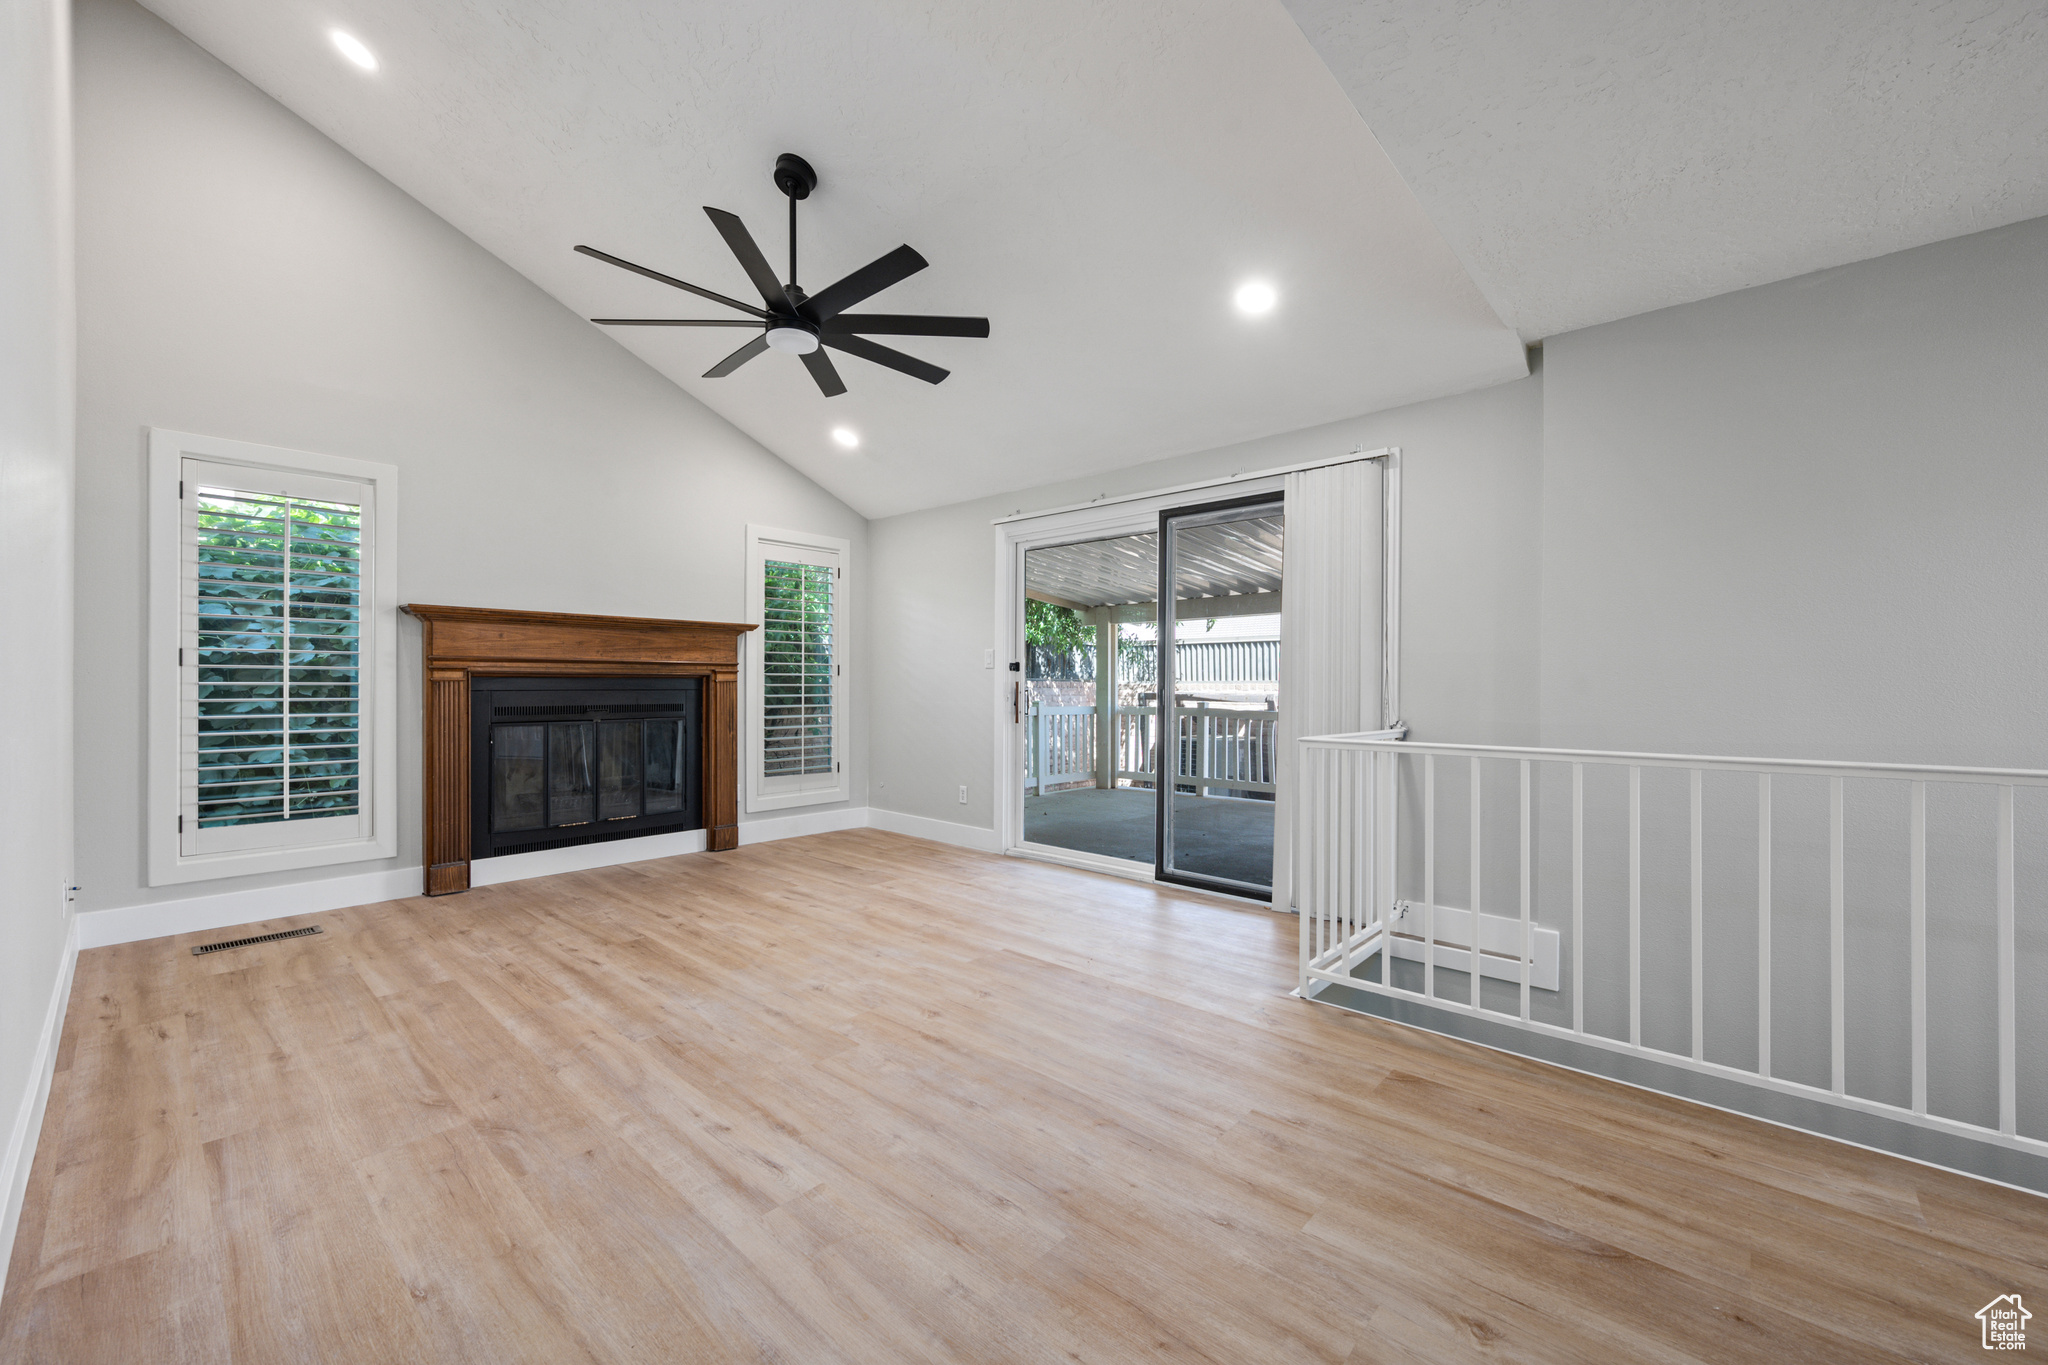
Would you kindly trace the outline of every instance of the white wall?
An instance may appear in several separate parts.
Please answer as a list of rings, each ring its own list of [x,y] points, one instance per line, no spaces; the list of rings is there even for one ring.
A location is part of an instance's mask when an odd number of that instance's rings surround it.
[[[716,620],[743,618],[744,525],[751,521],[849,538],[856,582],[865,565],[865,522],[131,0],[81,0],[76,21],[79,257],[78,844],[82,909],[121,906],[418,865],[418,630],[402,617],[401,854],[394,862],[155,889],[143,885],[144,429],[158,426],[393,463],[401,470],[400,595],[406,601]],[[853,807],[866,803],[859,653],[851,687]],[[865,593],[852,599],[856,637]]]
[[[1404,487],[1403,710],[1418,737],[1534,744],[1537,732],[1541,379],[1534,377],[1490,389],[994,498],[872,522],[871,733],[874,737],[871,802],[876,808],[993,829],[994,681],[982,662],[994,636],[994,518],[1345,453],[1356,447],[1402,446]],[[960,805],[955,789],[965,784],[970,801]]]
[[[61,0],[0,1],[0,583],[0,714],[0,842],[0,1143],[0,1248],[11,1246],[49,1058],[40,1045],[62,970],[68,923],[63,889],[70,881],[71,554],[73,377],[67,5]]]

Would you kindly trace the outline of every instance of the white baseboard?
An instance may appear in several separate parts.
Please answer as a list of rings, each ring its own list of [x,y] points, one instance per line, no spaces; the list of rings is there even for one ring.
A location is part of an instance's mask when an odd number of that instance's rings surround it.
[[[934,819],[886,809],[870,807],[868,811],[868,827],[990,853],[1001,853],[1001,843],[994,830]]]
[[[59,969],[33,1059],[29,1083],[21,1099],[4,1153],[0,1153],[0,1190],[4,1190],[4,1210],[0,1210],[0,1255],[11,1257],[42,1122],[54,1074],[55,1057],[68,1004],[80,944],[78,917],[74,917],[67,933]],[[6,1266],[0,1263],[0,1280],[4,1280]]]
[[[789,838],[869,827],[870,810],[862,807],[840,807],[834,809],[746,821],[739,825],[739,843],[743,846]]]
[[[173,935],[241,925],[274,918],[315,913],[420,895],[422,870],[417,866],[298,882],[265,888],[210,894],[78,914],[78,946],[82,950]]]
[[[218,893],[82,913],[76,919],[77,949],[87,949],[413,897],[422,894],[422,870],[415,865],[379,872],[318,879],[259,889]],[[624,864],[704,851],[706,835],[700,830],[477,860],[471,867],[471,885],[480,887],[541,876]],[[841,808],[744,822],[739,831],[741,845],[869,826],[867,808]],[[940,834],[906,829],[906,833],[958,843]],[[932,821],[920,823],[947,829],[965,828]]]

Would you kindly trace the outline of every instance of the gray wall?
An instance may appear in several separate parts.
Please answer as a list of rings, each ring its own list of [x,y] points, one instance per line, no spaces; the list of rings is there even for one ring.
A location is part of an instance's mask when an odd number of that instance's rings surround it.
[[[982,660],[994,637],[994,518],[1315,459],[1362,447],[1403,447],[1404,547],[1403,710],[1418,737],[1534,744],[1537,734],[1541,379],[1534,377],[1490,389],[995,498],[879,520],[871,524],[873,615],[868,651],[875,664],[870,695],[875,807],[992,830],[994,686]],[[955,789],[964,783],[971,799],[962,806]]]
[[[1560,336],[1546,343],[1543,506],[1542,725],[1546,744],[2048,768],[2048,693],[2038,684],[2048,657],[2040,626],[2048,559],[2048,220],[2037,220]]]
[[[62,0],[5,0],[0,5],[0,583],[0,708],[11,720],[0,728],[0,1012],[0,1139],[9,1157],[25,1137],[40,1078],[34,1056],[60,971],[68,924],[63,889],[70,881],[71,521],[72,413],[67,12]],[[25,1170],[0,1164],[0,1248],[11,1246]]]
[[[79,332],[78,860],[84,909],[118,906],[418,864],[418,628],[402,618],[401,853],[397,861],[153,889],[143,885],[144,428],[158,426],[388,462],[401,469],[400,597],[409,601],[718,620],[743,616],[744,524],[753,521],[849,538],[857,584],[867,545],[863,520],[130,0],[82,0],[77,25]],[[853,806],[865,803],[865,734],[857,723],[852,738]],[[862,711],[857,651],[851,709]],[[863,630],[857,589],[851,629]]]

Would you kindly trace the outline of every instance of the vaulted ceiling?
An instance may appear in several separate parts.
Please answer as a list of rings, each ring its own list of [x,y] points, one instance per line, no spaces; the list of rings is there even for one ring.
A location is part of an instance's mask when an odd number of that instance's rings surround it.
[[[2048,214],[2048,5],[2039,0],[1660,0],[1286,0],[1287,5],[1500,316],[1529,340]]]
[[[1525,373],[1524,340],[2048,212],[2048,32],[2041,0],[1873,0],[1511,3],[1506,0],[1043,0],[932,5],[919,0],[489,0],[144,0],[153,10],[582,316],[709,316],[716,308],[572,252],[584,242],[738,298],[750,287],[701,208],[736,211],[780,263],[785,204],[768,177],[777,152],[806,155],[822,177],[804,212],[801,283],[813,290],[906,241],[932,264],[862,310],[987,315],[990,339],[902,339],[901,348],[954,371],[937,388],[853,358],[838,362],[849,393],[826,400],[789,355],[764,355],[725,380],[699,376],[736,343],[729,329],[631,329],[612,338],[866,515],[877,516],[1045,483],[1501,382]],[[1250,277],[1271,281],[1281,303],[1261,319],[1236,314],[1231,291]],[[338,24],[364,40],[382,63],[368,74],[339,59],[326,36]],[[843,424],[863,439],[851,454],[829,438]]]
[[[905,242],[931,267],[863,305],[863,311],[987,315],[990,339],[902,340],[900,348],[953,371],[939,387],[852,358],[838,362],[849,393],[826,400],[790,355],[764,355],[724,380],[698,377],[738,343],[728,329],[634,329],[614,339],[865,514],[879,515],[1034,485],[1499,382],[1527,372],[1522,344],[1493,314],[1283,7],[1167,0],[936,4],[899,0],[638,0],[433,3],[405,0],[147,0],[148,7],[583,316],[712,316],[716,307],[572,252],[582,242],[738,298],[751,290],[702,206],[737,212],[780,267],[786,204],[769,177],[778,152],[797,151],[817,168],[821,184],[802,209],[800,282],[813,290]],[[1254,275],[1278,288],[1280,307],[1255,321],[1233,310],[1232,291]],[[361,38],[382,63],[368,74],[340,59],[326,35],[337,24]],[[849,455],[828,434],[843,423],[863,439]]]

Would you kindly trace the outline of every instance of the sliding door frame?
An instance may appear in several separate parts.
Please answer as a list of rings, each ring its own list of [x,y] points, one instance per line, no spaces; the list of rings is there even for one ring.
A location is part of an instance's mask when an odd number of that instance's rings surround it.
[[[1283,497],[1287,473],[1362,460],[1380,459],[1388,481],[1389,508],[1399,508],[1395,484],[1398,447],[1366,449],[1131,495],[1108,496],[1033,513],[1020,512],[993,520],[995,559],[992,648],[989,654],[993,790],[992,799],[995,845],[1003,854],[1057,863],[1146,882],[1157,881],[1154,865],[1025,842],[1023,835],[1024,739],[1022,692],[1026,659],[1024,605],[1025,555],[1029,550],[1158,531],[1160,514],[1168,509],[1241,496],[1268,499]],[[1397,643],[1398,537],[1389,537],[1388,634]],[[1396,679],[1399,673],[1390,647],[1387,671]],[[1202,887],[1211,894],[1236,896],[1225,889]],[[1284,770],[1292,772],[1292,754],[1281,760]],[[1234,897],[1250,904],[1266,904],[1246,897]]]
[[[1214,518],[1198,524],[1226,524],[1263,508],[1275,508],[1285,517],[1284,484],[1281,494],[1243,493],[1224,499],[1163,508],[1158,515],[1158,668],[1161,747],[1155,801],[1155,880],[1270,903],[1274,892],[1270,881],[1263,889],[1251,884],[1172,868],[1173,799],[1180,781],[1177,653],[1178,615],[1175,587],[1174,523],[1191,518]],[[1283,757],[1276,754],[1276,769]]]

